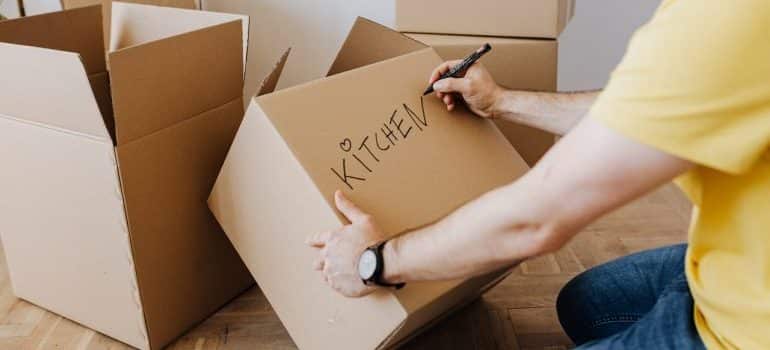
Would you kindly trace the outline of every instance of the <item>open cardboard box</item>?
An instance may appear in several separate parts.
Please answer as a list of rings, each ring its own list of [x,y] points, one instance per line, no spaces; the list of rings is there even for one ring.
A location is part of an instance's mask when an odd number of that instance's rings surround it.
[[[574,14],[575,0],[476,0],[471,3],[461,0],[395,0],[395,28],[404,32],[513,37],[557,38],[564,29]]]
[[[249,17],[115,2],[112,8],[112,37],[106,65],[102,34],[102,9],[96,6],[0,22],[0,148],[7,150],[0,154],[3,169],[0,173],[0,231],[15,295],[140,349],[160,349],[254,283],[252,278],[205,204],[206,200],[243,115],[242,95],[246,40],[242,30]],[[286,56],[263,85],[263,93],[273,89]]]
[[[421,96],[430,72],[442,61],[434,50],[421,43],[375,23],[358,18],[326,78],[253,99],[209,199],[211,209],[294,340],[300,349],[371,349],[396,347],[446,314],[471,301],[506,276],[508,269],[465,280],[410,284],[400,291],[382,290],[361,299],[344,298],[323,283],[320,274],[311,268],[317,253],[303,242],[309,234],[339,227],[345,220],[333,207],[333,192],[338,188],[376,218],[386,233],[393,235],[431,223],[487,191],[510,182],[527,172],[528,167],[492,122],[476,117],[462,107],[451,114],[435,96]]]
[[[558,40],[528,39],[473,36],[423,34],[407,34],[408,36],[433,47],[444,60],[462,59],[486,43],[490,43],[493,49],[480,60],[489,71],[497,83],[509,89],[539,91],[556,91],[558,75]],[[555,144],[555,136],[547,132],[520,124],[500,120],[495,122],[520,155],[532,166]]]

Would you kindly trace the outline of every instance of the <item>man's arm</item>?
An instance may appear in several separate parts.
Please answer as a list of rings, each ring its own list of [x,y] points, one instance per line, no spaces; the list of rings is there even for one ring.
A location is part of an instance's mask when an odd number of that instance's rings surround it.
[[[492,118],[497,118],[529,126],[550,132],[557,135],[564,135],[568,132],[583,119],[601,91],[571,92],[556,93],[550,92],[538,92],[507,90],[502,90],[497,100],[497,105],[493,110]]]
[[[598,95],[599,91],[558,93],[507,90],[497,85],[482,63],[477,63],[472,66],[459,78],[450,78],[437,81],[441,74],[460,62],[456,60],[443,63],[432,72],[429,82],[433,84],[437,97],[444,102],[449,110],[454,109],[460,98],[473,112],[482,117],[502,119],[526,125],[560,135],[564,135],[585,116]]]
[[[555,251],[592,221],[683,173],[692,167],[691,163],[627,138],[590,118],[586,118],[565,137],[529,172],[516,182],[492,191],[469,203],[440,221],[421,229],[406,233],[386,243],[383,254],[385,261],[384,280],[391,283],[462,278],[483,274],[535,256]],[[320,250],[315,266],[330,286],[344,295],[358,297],[372,292],[374,288],[363,284],[357,272],[358,259],[367,246],[386,238],[374,219],[338,192],[335,198],[338,209],[351,220],[351,224],[334,231],[319,233],[308,238],[308,244]]]
[[[454,108],[458,94],[473,112],[482,117],[499,117],[523,123],[561,134],[575,127],[528,173],[516,182],[488,193],[459,209],[442,220],[421,229],[406,233],[388,242],[384,248],[386,281],[391,282],[452,279],[478,275],[510,265],[522,260],[557,250],[588,223],[683,173],[691,167],[690,163],[625,137],[590,118],[583,118],[597,93],[573,94],[554,94],[505,91],[497,86],[483,67],[477,64],[471,67],[463,78],[453,78],[436,81],[441,72],[454,62],[447,62],[433,72],[431,80],[437,93],[450,110]],[[331,287],[347,296],[363,296],[375,289],[364,285],[357,273],[357,263],[362,252],[370,245],[386,238],[374,219],[338,192],[335,197],[337,207],[352,223],[337,230],[319,233],[309,237],[307,243],[319,250],[319,258],[314,264]]]
[[[451,279],[478,275],[510,265],[522,260],[557,250],[589,223],[609,212],[667,182],[688,170],[692,165],[688,162],[622,136],[594,120],[586,118],[548,153],[533,169],[518,181],[488,193],[466,205],[439,222],[394,239],[385,246],[385,279],[392,282]]]

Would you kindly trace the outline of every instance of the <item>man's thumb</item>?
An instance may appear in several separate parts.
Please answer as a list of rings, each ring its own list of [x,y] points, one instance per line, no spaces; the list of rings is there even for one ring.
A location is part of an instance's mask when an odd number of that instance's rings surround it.
[[[433,86],[434,90],[439,92],[446,93],[458,93],[462,94],[466,92],[467,86],[468,85],[466,79],[462,78],[447,78],[436,81]]]
[[[345,196],[342,192],[338,190],[334,195],[335,203],[338,209],[349,221],[353,222],[357,222],[363,220],[368,215],[364,212],[355,204]]]

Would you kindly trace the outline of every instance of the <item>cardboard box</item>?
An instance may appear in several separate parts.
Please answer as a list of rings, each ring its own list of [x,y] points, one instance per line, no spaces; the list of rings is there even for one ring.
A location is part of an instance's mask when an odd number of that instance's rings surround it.
[[[444,60],[462,59],[485,43],[490,43],[493,49],[480,60],[490,72],[498,84],[509,89],[543,91],[557,91],[558,74],[558,40],[544,40],[489,37],[419,34],[407,34],[408,36],[433,47]],[[555,136],[545,131],[506,121],[496,121],[497,125],[529,165],[533,166],[555,143]]]
[[[0,148],[9,150],[0,154],[3,169],[0,173],[0,231],[15,295],[135,347],[160,349],[254,283],[252,278],[207,207],[206,200],[243,115],[242,91],[245,44],[241,29],[248,18],[243,16],[120,3],[113,4],[112,33],[108,74],[103,46],[101,8],[96,6],[0,22]],[[268,91],[280,71],[280,65],[265,85]]]
[[[514,37],[557,38],[574,14],[574,0],[477,0],[470,3],[460,0],[395,0],[395,28],[404,32]]]
[[[494,188],[511,182],[527,171],[526,164],[491,122],[475,117],[462,108],[450,114],[434,96],[421,97],[430,71],[442,61],[434,50],[399,33],[363,19],[357,20],[326,78],[253,99],[211,194],[209,206],[300,349],[369,349],[394,347],[460,306],[471,301],[508,274],[505,270],[470,279],[429,283],[412,283],[400,291],[382,290],[361,299],[345,298],[324,284],[319,273],[311,269],[318,252],[306,246],[304,240],[310,234],[340,227],[345,220],[334,208],[332,194],[338,188],[377,219],[382,229],[391,236],[436,221],[465,203]]]
[[[21,16],[21,13],[19,5],[20,4],[19,0],[0,0],[0,20],[17,18]]]

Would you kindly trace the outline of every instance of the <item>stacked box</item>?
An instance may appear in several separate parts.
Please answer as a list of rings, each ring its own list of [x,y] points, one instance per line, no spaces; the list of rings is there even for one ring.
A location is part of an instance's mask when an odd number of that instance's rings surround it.
[[[424,1],[404,1],[396,1],[396,27],[411,37],[433,47],[445,60],[462,59],[485,43],[490,43],[494,49],[480,60],[489,70],[498,84],[509,89],[543,91],[557,91],[558,48],[558,37],[572,16],[574,8],[574,0],[544,0],[540,1],[518,0],[477,0],[470,6],[461,2],[432,0]],[[497,125],[528,163],[533,166],[555,142],[554,135],[529,127],[505,121],[496,121]]]

